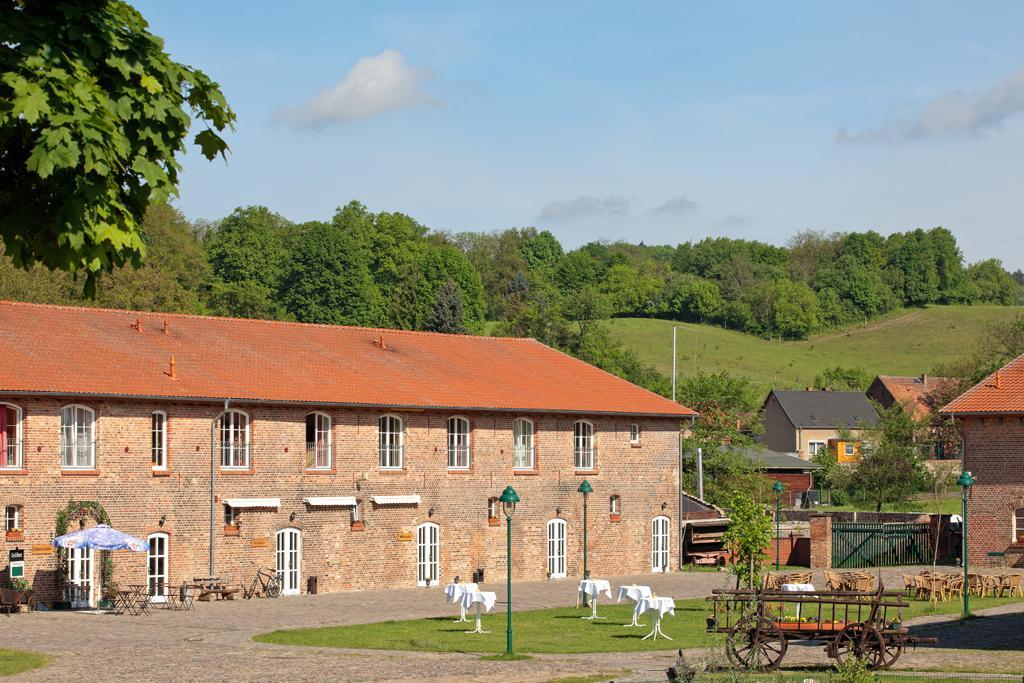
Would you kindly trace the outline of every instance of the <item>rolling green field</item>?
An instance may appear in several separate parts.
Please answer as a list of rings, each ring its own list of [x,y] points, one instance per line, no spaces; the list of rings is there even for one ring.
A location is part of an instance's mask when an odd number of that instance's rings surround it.
[[[819,335],[803,341],[769,341],[750,335],[713,326],[651,319],[627,318],[613,319],[608,322],[613,336],[642,359],[667,375],[671,374],[673,324],[678,325],[678,377],[693,375],[699,370],[716,371],[726,370],[733,374],[749,376],[757,385],[797,388],[813,384],[815,376],[828,366],[860,366],[870,374],[915,375],[932,372],[935,366],[973,353],[987,322],[1008,320],[1024,313],[1024,307],[994,306],[931,306],[924,309],[915,309],[858,326]]]

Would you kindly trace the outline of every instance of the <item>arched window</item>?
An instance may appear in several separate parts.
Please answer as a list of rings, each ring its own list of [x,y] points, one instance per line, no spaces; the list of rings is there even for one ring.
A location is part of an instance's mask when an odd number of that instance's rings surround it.
[[[385,415],[379,418],[379,441],[380,469],[401,469],[403,465],[403,432],[404,428],[402,418],[394,415]]]
[[[61,467],[67,469],[93,469],[95,465],[95,414],[92,409],[81,405],[71,405],[63,408],[61,412]]]
[[[151,460],[152,468],[156,470],[163,470],[167,469],[167,414],[161,411],[154,411],[151,416]]]
[[[249,418],[247,414],[238,410],[229,410],[221,415],[219,423],[221,462],[221,467],[227,469],[249,469]]]
[[[306,468],[311,469],[331,469],[332,463],[331,418],[326,414],[319,412],[307,414],[305,419],[306,429]]]
[[[594,430],[593,425],[589,422],[581,420],[574,423],[574,465],[576,470],[590,470],[594,469]]]
[[[450,417],[447,422],[448,448],[448,469],[469,469],[471,462],[470,439],[470,428],[469,421],[462,417]]]
[[[665,516],[658,516],[653,519],[652,524],[652,571],[658,573],[667,572],[669,568],[670,538],[669,526],[670,522],[669,518]]]
[[[21,419],[22,413],[20,408],[12,404],[0,403],[0,469],[22,469]]]
[[[1013,512],[1013,542],[1018,543],[1024,543],[1024,507],[1018,507]]]
[[[535,469],[534,433],[534,423],[528,419],[520,418],[514,421],[513,426],[514,450],[514,469]]]
[[[619,495],[611,495],[609,501],[609,509],[610,515],[614,517],[618,517],[621,513],[621,501]]]
[[[168,546],[169,536],[165,533],[154,533],[147,536],[149,544],[147,574],[148,594],[151,602],[165,602],[167,598],[169,585],[168,576]]]
[[[553,519],[547,523],[547,570],[549,578],[563,578],[567,575],[566,570],[566,522],[561,519]]]

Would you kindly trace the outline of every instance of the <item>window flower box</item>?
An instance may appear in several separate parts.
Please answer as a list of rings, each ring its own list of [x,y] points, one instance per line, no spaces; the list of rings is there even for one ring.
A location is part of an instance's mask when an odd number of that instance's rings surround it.
[[[365,528],[364,522],[361,520],[357,521],[352,521],[350,527],[351,531],[363,531]]]
[[[224,525],[224,536],[240,536],[240,530],[237,525]]]
[[[620,522],[621,520],[621,514],[615,513],[613,513],[609,515],[610,522]]]
[[[493,527],[500,526],[501,523],[499,518],[497,517],[489,517],[488,520],[488,525]]]
[[[5,533],[5,537],[6,541],[11,542],[24,542],[24,532],[18,528],[14,530],[7,530]]]

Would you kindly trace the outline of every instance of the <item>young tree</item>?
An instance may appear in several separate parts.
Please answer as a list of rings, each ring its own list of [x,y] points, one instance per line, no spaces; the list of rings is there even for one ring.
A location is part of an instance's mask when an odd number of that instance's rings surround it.
[[[441,287],[436,300],[431,318],[427,325],[427,329],[433,331],[454,334],[465,334],[466,330],[463,319],[462,291],[453,280],[449,280]]]
[[[724,546],[733,556],[734,562],[731,568],[736,577],[736,588],[744,584],[751,589],[760,586],[767,557],[765,550],[771,541],[772,535],[772,520],[763,507],[746,494],[734,494],[730,500],[729,509],[730,525],[723,535]]]
[[[128,263],[140,264],[146,251],[141,222],[150,203],[165,201],[177,192],[179,164],[176,156],[184,150],[193,115],[205,124],[193,140],[209,160],[227,151],[227,145],[218,133],[232,127],[235,117],[218,86],[202,72],[171,60],[160,39],[149,32],[145,19],[127,3],[114,0],[43,1],[0,3],[0,232],[6,252],[16,266],[27,268],[38,261],[49,268],[85,274],[85,289],[92,294],[97,274]]]
[[[922,432],[922,425],[898,403],[879,411],[879,419],[876,426],[863,430],[862,437],[861,459],[849,477],[850,493],[856,501],[873,506],[876,511],[881,511],[883,505],[903,502],[913,493],[921,490],[927,483],[927,475],[918,455],[917,438]]]

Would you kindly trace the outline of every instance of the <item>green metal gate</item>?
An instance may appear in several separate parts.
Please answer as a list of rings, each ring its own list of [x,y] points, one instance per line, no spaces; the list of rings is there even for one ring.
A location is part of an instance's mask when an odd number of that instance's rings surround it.
[[[931,562],[931,542],[930,525],[926,523],[832,523],[832,566],[838,568],[872,567],[927,564]]]

